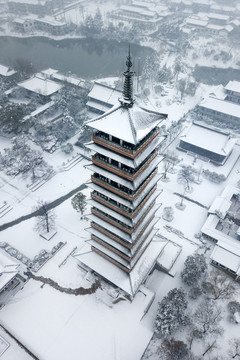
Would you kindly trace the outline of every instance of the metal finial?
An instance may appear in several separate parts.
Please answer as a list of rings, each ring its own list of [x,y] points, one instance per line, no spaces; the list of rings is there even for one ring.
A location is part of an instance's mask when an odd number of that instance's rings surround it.
[[[131,56],[130,51],[130,43],[129,45],[129,52],[127,57],[126,66],[128,67],[128,71],[130,71],[130,69],[132,66]]]
[[[126,63],[127,69],[123,74],[125,78],[124,82],[123,93],[123,103],[126,105],[131,106],[133,103],[133,79],[132,79],[134,72],[131,71],[132,63],[131,58],[130,47],[130,43],[129,45],[129,50]]]

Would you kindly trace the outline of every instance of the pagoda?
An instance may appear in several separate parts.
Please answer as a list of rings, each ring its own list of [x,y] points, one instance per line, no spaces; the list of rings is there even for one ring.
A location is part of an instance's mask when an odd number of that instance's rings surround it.
[[[77,257],[81,263],[129,295],[132,298],[153,267],[162,248],[158,241],[153,239],[158,229],[154,228],[158,220],[155,215],[160,206],[157,202],[158,193],[157,188],[157,183],[160,177],[158,173],[158,164],[162,158],[158,153],[158,147],[164,138],[160,136],[160,127],[165,121],[167,115],[138,107],[133,97],[133,75],[130,48],[126,63],[127,69],[124,73],[124,86],[122,96],[117,103],[109,111],[98,117],[87,121],[86,125],[93,129],[92,141],[86,145],[93,154],[91,164],[86,166],[92,173],[91,180],[87,185],[92,189],[90,202],[91,206],[91,213],[88,217],[91,222],[91,227],[86,229],[90,234],[90,238],[87,242],[87,247],[83,249]]]

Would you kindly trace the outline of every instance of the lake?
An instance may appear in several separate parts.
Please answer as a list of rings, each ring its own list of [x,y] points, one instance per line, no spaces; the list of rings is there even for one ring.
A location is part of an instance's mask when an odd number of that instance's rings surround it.
[[[81,39],[74,39],[54,40],[43,37],[17,38],[5,36],[7,37],[0,37],[0,64],[14,66],[16,59],[26,59],[33,63],[35,69],[38,71],[51,67],[65,73],[70,72],[84,78],[88,79],[113,76],[120,76],[122,71],[126,68],[125,63],[128,50],[128,44],[115,41],[99,40],[87,38]],[[151,55],[154,51],[150,48],[134,44],[130,47],[135,66],[135,71],[142,67],[146,57]]]

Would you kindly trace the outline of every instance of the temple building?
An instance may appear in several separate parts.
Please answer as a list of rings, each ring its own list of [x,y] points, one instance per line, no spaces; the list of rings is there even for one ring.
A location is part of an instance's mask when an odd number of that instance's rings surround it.
[[[204,125],[200,122],[194,121],[189,128],[186,128],[181,134],[179,138],[179,142],[178,149],[179,149],[190,154],[194,154],[206,161],[210,161],[218,165],[223,165],[232,153],[236,140],[232,137],[230,133],[214,128],[210,126]]]
[[[92,163],[86,167],[92,171],[91,181],[87,184],[91,190],[91,213],[88,217],[91,222],[91,227],[86,230],[90,232],[90,239],[77,256],[82,265],[96,273],[131,297],[135,295],[139,287],[153,268],[162,249],[162,243],[154,237],[158,229],[154,228],[158,220],[155,215],[160,206],[157,202],[157,183],[159,179],[158,164],[162,158],[158,153],[158,147],[164,138],[159,136],[160,132],[160,127],[166,121],[167,115],[147,110],[137,106],[133,97],[133,75],[130,51],[126,61],[127,69],[124,73],[124,87],[122,95],[110,110],[97,118],[87,121],[86,125],[93,130],[92,142],[85,145],[93,152]]]

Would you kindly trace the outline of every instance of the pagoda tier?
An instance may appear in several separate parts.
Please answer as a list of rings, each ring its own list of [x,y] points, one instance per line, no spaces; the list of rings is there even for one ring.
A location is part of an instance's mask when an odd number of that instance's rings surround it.
[[[156,260],[158,253],[154,254],[152,249],[158,245],[150,246],[156,231],[154,227],[157,221],[156,213],[160,206],[157,202],[158,195],[157,184],[159,177],[157,167],[162,158],[158,153],[158,147],[165,138],[161,136],[160,124],[166,119],[166,115],[147,110],[137,106],[131,96],[132,90],[127,88],[131,85],[131,71],[130,73],[131,62],[128,57],[128,69],[126,74],[123,97],[112,109],[98,118],[89,121],[85,124],[93,129],[92,141],[85,146],[92,151],[92,164],[85,166],[92,171],[91,181],[87,185],[92,189],[90,202],[91,208],[91,214],[87,216],[91,222],[91,227],[87,229],[91,238],[87,243],[91,249],[90,253],[84,250],[79,259],[84,264],[112,282],[113,276],[106,271],[109,265],[104,269],[98,264],[110,263],[116,267],[119,279],[124,278],[124,285],[120,286],[118,282],[116,284],[133,297],[137,288],[133,286],[131,274],[135,273],[135,267],[145,268],[142,275],[146,272],[146,262],[150,270],[153,265],[153,260],[147,261],[148,257]],[[138,279],[139,285],[143,279],[139,275],[138,269]],[[122,271],[128,276],[120,275]],[[132,283],[127,285],[127,279]]]

